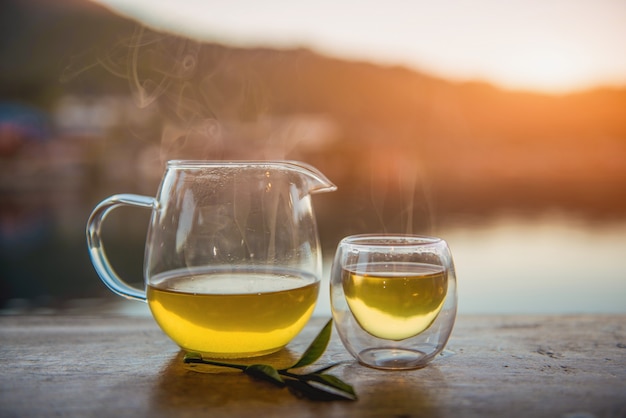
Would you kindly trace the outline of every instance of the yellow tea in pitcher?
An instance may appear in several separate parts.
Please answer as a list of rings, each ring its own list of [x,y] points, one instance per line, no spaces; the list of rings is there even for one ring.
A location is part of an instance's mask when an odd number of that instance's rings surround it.
[[[348,267],[342,271],[343,287],[348,305],[357,322],[366,331],[376,337],[393,340],[402,340],[417,335],[429,327],[442,309],[447,291],[447,272],[442,266],[419,263],[372,263],[367,265],[367,272],[357,266]]]
[[[147,289],[147,299],[154,318],[166,334],[185,350],[198,352],[207,357],[226,358],[249,357],[267,354],[281,349],[302,330],[313,312],[319,292],[319,281],[313,276],[290,270],[277,269],[260,273],[243,269],[230,271],[210,270],[169,272],[164,275],[156,276]]]

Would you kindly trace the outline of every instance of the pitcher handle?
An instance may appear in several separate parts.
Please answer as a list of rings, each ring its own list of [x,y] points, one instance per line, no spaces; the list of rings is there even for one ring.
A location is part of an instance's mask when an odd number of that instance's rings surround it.
[[[105,199],[96,206],[88,219],[86,232],[89,254],[95,269],[101,279],[107,287],[117,294],[126,298],[146,302],[146,295],[145,290],[138,289],[130,286],[119,277],[107,259],[101,239],[101,223],[111,210],[121,206],[136,206],[151,209],[155,209],[159,206],[157,200],[151,197],[132,194],[116,194]]]

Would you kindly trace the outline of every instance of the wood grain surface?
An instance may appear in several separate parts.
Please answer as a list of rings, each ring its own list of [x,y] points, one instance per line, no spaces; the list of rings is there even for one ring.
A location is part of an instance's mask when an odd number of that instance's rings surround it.
[[[199,370],[183,364],[181,352],[158,328],[151,318],[114,315],[0,315],[0,417],[126,417],[397,417],[493,417],[516,416],[581,418],[626,416],[626,315],[536,316],[459,316],[445,354],[423,369],[408,371],[382,371],[364,367],[352,359],[334,333],[328,349],[317,365],[344,362],[331,372],[353,385],[360,399],[354,401],[318,402],[297,398],[286,390],[231,370],[203,368]],[[279,366],[298,356],[315,336],[328,318],[312,318],[305,329],[286,349],[261,361]]]

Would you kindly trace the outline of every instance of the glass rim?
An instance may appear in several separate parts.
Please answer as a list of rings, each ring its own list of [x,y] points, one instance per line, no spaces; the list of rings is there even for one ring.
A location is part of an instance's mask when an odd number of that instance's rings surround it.
[[[371,233],[369,234],[358,234],[345,237],[341,240],[340,245],[344,244],[359,247],[389,247],[393,246],[398,247],[415,247],[435,245],[445,242],[442,238],[424,235],[404,234],[381,234]]]
[[[189,159],[173,159],[166,162],[166,167],[183,168],[191,168],[209,166],[229,166],[233,167],[260,166],[300,166],[304,164],[294,160],[282,160],[278,159],[264,160],[211,160]]]

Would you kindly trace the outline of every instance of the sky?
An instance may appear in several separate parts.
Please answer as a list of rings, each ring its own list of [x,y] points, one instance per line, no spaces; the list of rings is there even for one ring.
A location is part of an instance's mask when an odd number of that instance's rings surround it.
[[[323,54],[353,60],[369,61],[386,65],[402,65],[442,77],[459,81],[479,80],[491,82],[504,88],[560,93],[604,85],[626,85],[626,0],[376,0],[319,0],[313,1],[257,0],[93,0],[152,26],[198,38],[239,46],[265,46],[281,48],[306,47]]]

